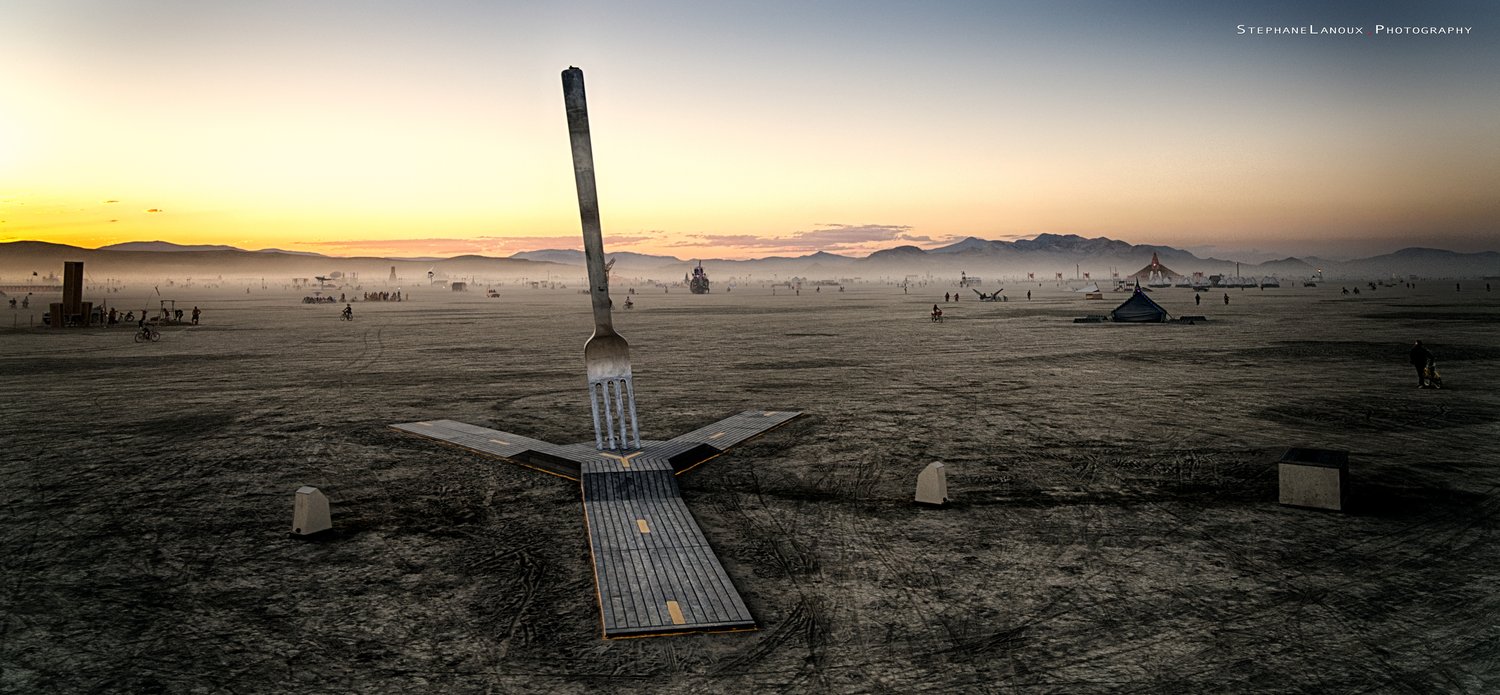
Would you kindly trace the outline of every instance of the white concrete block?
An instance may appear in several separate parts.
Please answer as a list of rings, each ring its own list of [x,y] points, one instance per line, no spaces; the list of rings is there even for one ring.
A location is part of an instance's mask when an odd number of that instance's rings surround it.
[[[1346,502],[1348,468],[1346,451],[1333,450],[1292,448],[1288,450],[1278,463],[1279,491],[1279,502],[1284,505],[1342,511]]]
[[[293,534],[306,536],[332,528],[329,506],[326,496],[315,487],[303,486],[296,491],[294,507]]]
[[[942,505],[948,502],[948,491],[944,464],[937,462],[932,462],[919,475],[917,485],[915,501],[922,504]]]

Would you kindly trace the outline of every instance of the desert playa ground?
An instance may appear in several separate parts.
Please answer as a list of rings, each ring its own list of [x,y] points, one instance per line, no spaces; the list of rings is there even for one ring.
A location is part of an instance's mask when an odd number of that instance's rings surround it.
[[[592,327],[586,299],[573,291],[502,288],[500,298],[422,290],[409,303],[355,303],[356,321],[338,321],[338,306],[301,304],[293,291],[180,293],[179,305],[204,307],[202,326],[165,328],[159,344],[133,344],[130,329],[0,329],[0,614],[0,692],[1215,692],[1476,692],[1500,690],[1500,390],[1500,295],[1435,282],[1344,297],[1332,286],[1216,292],[1195,309],[1190,290],[1162,289],[1152,295],[1172,313],[1209,315],[1200,325],[1074,325],[1070,318],[1113,308],[1054,287],[1008,287],[1009,302],[949,304],[946,323],[926,320],[946,288],[853,287],[843,293],[746,288],[703,296],[643,289],[615,324],[631,344],[644,438],[666,439],[745,409],[803,410],[807,415],[681,477],[684,497],[761,626],[749,633],[602,641],[577,484],[391,431],[388,424],[444,417],[561,443],[592,440],[580,350]],[[1279,507],[1274,461],[1292,445],[1349,449],[1352,486],[1347,514]],[[317,540],[289,538],[294,489],[313,484],[329,495],[336,530]],[[911,505],[916,475],[932,460],[946,463],[953,503],[943,510]],[[1448,388],[1419,391],[1405,353],[1414,338],[1433,346]],[[126,290],[110,301],[133,308],[150,301]]]

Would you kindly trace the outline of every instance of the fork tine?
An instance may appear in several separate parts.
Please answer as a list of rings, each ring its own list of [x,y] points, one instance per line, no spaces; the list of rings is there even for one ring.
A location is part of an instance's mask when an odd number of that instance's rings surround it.
[[[599,399],[597,389],[594,384],[590,384],[589,387],[592,417],[596,442],[596,449],[600,450],[604,449],[604,444],[601,433],[600,426]]]
[[[633,379],[627,376],[624,380],[627,392],[627,398],[629,406],[630,424],[636,449],[641,447],[638,427],[638,421],[636,413],[636,405],[633,390]]]
[[[626,434],[626,428],[627,426],[625,412],[623,405],[623,380],[613,380],[616,411],[618,415],[620,431],[620,448],[623,449],[628,446],[628,440]]]
[[[598,379],[589,384],[591,412],[595,429],[595,445],[598,450],[622,450],[630,448],[640,448],[641,444],[632,377]]]
[[[608,444],[608,448],[612,450],[617,448],[615,443],[613,417],[609,396],[608,381],[600,382],[599,387],[602,391],[601,397],[605,419],[605,430]]]

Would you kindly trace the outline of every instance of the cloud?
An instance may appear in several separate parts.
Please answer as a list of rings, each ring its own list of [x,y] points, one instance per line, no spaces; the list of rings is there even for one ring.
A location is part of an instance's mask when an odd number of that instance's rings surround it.
[[[547,249],[582,249],[582,235],[536,236],[518,237],[484,236],[465,238],[370,239],[360,240],[336,240],[304,243],[300,246],[314,247],[336,253],[452,256],[470,254],[506,256],[519,252]],[[609,250],[653,240],[654,236],[646,235],[605,235]]]
[[[845,224],[825,223],[817,225],[814,229],[799,231],[787,237],[767,237],[743,234],[727,235],[703,234],[689,235],[690,241],[678,245],[685,246],[706,246],[742,249],[771,250],[792,253],[808,253],[818,251],[866,251],[875,250],[872,245],[884,246],[893,241],[927,241],[928,237],[911,237],[906,233],[912,228],[907,225],[869,224]]]
[[[18,232],[42,232],[60,229],[74,229],[94,225],[101,225],[117,221],[113,219],[97,218],[99,219],[86,219],[80,220],[76,219],[60,221],[52,221],[12,226],[8,226],[7,231]]]

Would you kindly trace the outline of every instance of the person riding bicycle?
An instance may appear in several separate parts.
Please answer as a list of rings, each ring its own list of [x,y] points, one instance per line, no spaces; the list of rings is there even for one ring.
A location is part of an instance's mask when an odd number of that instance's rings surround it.
[[[147,316],[143,313],[137,324],[138,328],[135,339],[138,342],[143,342],[152,339],[152,335],[155,331],[147,323]]]
[[[346,320],[352,320],[353,313],[351,304],[346,304],[346,306],[342,313],[342,317]]]

